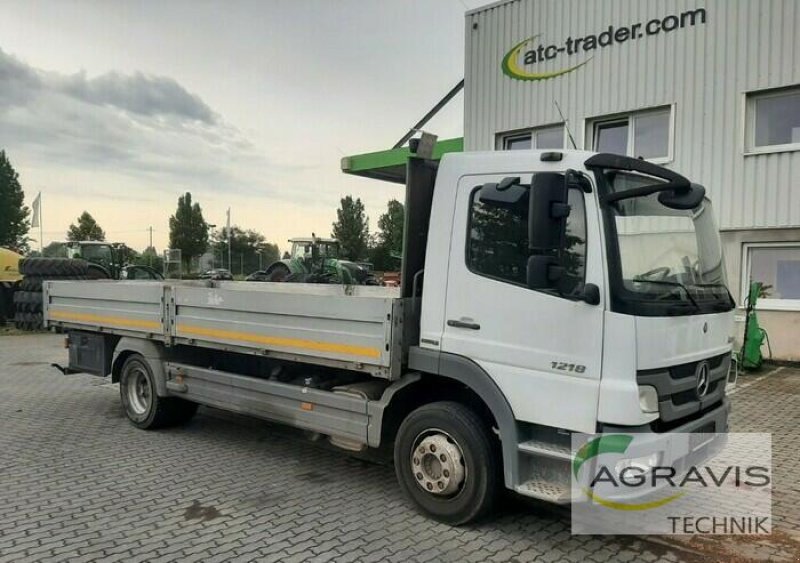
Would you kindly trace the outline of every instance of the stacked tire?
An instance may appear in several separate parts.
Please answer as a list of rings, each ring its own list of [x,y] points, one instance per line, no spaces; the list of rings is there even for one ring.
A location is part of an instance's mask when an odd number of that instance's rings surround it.
[[[41,330],[43,326],[42,317],[43,299],[42,290],[44,282],[52,280],[81,280],[86,279],[89,264],[83,260],[60,258],[25,258],[19,261],[19,270],[23,277],[18,290],[14,293],[15,315],[15,324],[18,329],[29,331]]]

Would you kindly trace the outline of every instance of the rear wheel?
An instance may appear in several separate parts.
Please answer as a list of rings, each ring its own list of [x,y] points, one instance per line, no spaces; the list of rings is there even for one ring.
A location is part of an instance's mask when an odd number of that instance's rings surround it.
[[[402,422],[396,438],[394,453],[395,470],[402,490],[423,513],[439,521],[453,525],[462,525],[478,519],[491,509],[497,496],[500,480],[500,465],[488,425],[473,411],[464,405],[453,402],[436,402],[416,409]]]
[[[161,397],[157,395],[154,377],[146,360],[141,356],[137,354],[129,357],[125,362],[122,368],[120,378],[120,392],[121,400],[127,416],[134,425],[143,429],[156,429],[180,424],[190,421],[197,409],[197,404],[173,397]]]
[[[268,272],[268,280],[271,282],[282,282],[287,281],[291,273],[288,267],[284,264],[277,264]]]

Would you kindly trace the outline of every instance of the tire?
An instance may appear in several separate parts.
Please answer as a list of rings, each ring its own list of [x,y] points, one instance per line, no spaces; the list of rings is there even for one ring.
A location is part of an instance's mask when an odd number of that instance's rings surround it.
[[[283,282],[288,281],[287,279],[291,274],[289,268],[284,264],[276,264],[268,273],[268,281],[273,282]]]
[[[83,280],[87,279],[85,275],[76,275],[72,276],[26,276],[20,283],[20,291],[41,292],[43,281],[64,281]]]
[[[444,523],[457,526],[477,520],[490,511],[498,495],[501,481],[501,466],[499,453],[493,445],[493,437],[488,426],[474,411],[457,402],[437,402],[420,407],[407,416],[399,428],[395,441],[394,454],[395,470],[401,489],[423,514]],[[458,462],[459,456],[464,463]]]
[[[138,428],[148,430],[168,427],[186,423],[193,417],[197,409],[198,404],[173,397],[159,397],[156,392],[155,379],[147,362],[141,355],[134,354],[127,359],[122,368],[120,378],[120,395],[122,404],[129,420]]]
[[[43,322],[42,313],[20,312],[18,311],[15,315],[15,327],[24,331],[31,331],[42,330],[43,326]]]
[[[41,292],[25,291],[15,291],[13,298],[16,310],[20,312],[41,313],[43,304],[43,297]]]
[[[37,258],[24,258],[19,261],[19,272],[25,276],[31,275],[46,276],[67,276],[86,275],[89,263],[83,260],[63,258]]]

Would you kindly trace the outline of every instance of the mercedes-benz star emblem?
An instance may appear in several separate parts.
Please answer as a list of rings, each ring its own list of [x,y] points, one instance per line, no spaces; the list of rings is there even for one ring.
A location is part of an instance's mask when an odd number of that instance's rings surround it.
[[[710,372],[709,364],[705,361],[701,361],[696,368],[696,392],[698,399],[702,399],[707,394],[710,382],[709,379]]]

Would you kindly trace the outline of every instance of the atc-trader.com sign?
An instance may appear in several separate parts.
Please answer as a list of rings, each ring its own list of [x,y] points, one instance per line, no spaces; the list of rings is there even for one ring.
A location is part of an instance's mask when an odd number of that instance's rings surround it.
[[[584,54],[630,41],[636,41],[661,34],[669,33],[689,27],[706,24],[707,14],[704,7],[625,26],[608,25],[607,29],[597,34],[591,34],[579,37],[568,37],[559,43],[545,44],[536,41],[542,34],[537,34],[518,43],[507,52],[502,61],[502,70],[505,75],[515,80],[534,81],[557,77],[572,72],[591,61],[591,57],[579,63],[555,70],[547,71],[537,71],[537,64],[561,58]]]

